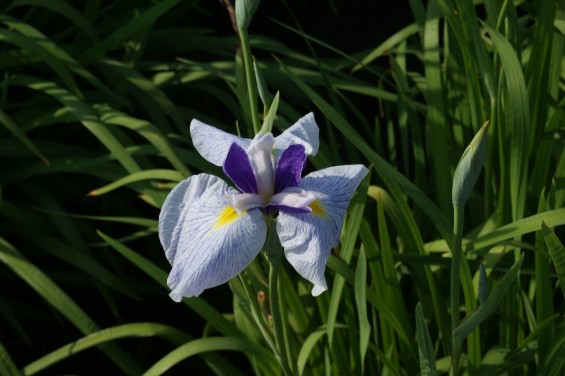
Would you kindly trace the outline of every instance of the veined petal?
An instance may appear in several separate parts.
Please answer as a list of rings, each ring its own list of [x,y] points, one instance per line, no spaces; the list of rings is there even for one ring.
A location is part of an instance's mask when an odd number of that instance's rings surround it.
[[[265,242],[266,232],[266,225],[261,211],[257,209],[239,212],[224,202],[223,197],[229,194],[236,194],[235,190],[225,184],[218,189],[213,191],[206,190],[187,210],[185,216],[181,219],[179,237],[176,254],[167,282],[172,291],[170,295],[172,299],[178,302],[184,297],[198,296],[206,289],[220,285],[228,281],[242,271],[257,255]]]
[[[275,192],[281,192],[288,187],[298,187],[301,179],[301,175],[306,162],[306,157],[304,145],[290,145],[287,149],[282,152],[277,163],[275,171]]]
[[[208,161],[218,166],[222,166],[225,160],[229,150],[232,144],[235,143],[246,150],[250,144],[251,140],[238,137],[232,134],[223,131],[212,126],[206,124],[196,119],[193,119],[190,125],[190,132],[193,143],[198,152]]]
[[[332,249],[338,243],[347,207],[357,187],[368,172],[367,168],[361,165],[350,165],[333,167],[314,172],[303,178],[300,185],[303,189],[314,195],[315,199],[310,205],[311,213],[298,213],[280,212],[277,218],[277,231],[287,259],[299,274],[314,284],[312,295],[316,296],[327,289],[324,273],[326,262]]]
[[[316,198],[313,194],[298,187],[290,187],[271,197],[269,206],[277,209],[283,211],[298,213],[307,213],[313,211],[309,206]]]
[[[233,143],[230,148],[223,164],[223,171],[242,192],[249,193],[258,193],[256,178],[248,156],[245,150],[235,143]]]
[[[299,119],[294,125],[293,125],[287,129],[281,134],[275,138],[274,151],[276,159],[281,153],[291,145],[303,145],[305,149],[305,154],[315,156],[319,148],[319,129],[315,121],[314,114],[310,113]]]
[[[272,155],[274,139],[271,133],[263,134],[259,134],[255,136],[247,150],[247,154],[254,173],[256,178],[258,193],[266,199],[272,196],[274,192],[274,168],[273,153]]]
[[[263,208],[265,205],[265,201],[263,197],[259,195],[250,193],[239,193],[237,194],[230,194],[223,197],[224,202],[228,205],[234,208],[238,213],[244,211],[255,208]]]
[[[190,177],[184,180],[174,187],[167,197],[160,212],[159,219],[159,237],[164,249],[168,260],[172,265],[175,258],[179,236],[182,226],[183,220],[189,207],[195,203],[206,191],[212,191],[221,190],[225,183],[219,178],[215,176],[207,174],[198,174]]]

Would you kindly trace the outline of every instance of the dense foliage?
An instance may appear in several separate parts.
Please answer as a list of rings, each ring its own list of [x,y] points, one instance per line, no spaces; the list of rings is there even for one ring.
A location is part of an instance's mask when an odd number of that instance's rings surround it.
[[[170,374],[271,375],[287,372],[308,375],[390,374],[401,375],[448,373],[453,352],[461,355],[458,372],[472,374],[561,375],[565,369],[565,249],[563,245],[565,217],[565,59],[565,4],[552,0],[528,1],[410,0],[386,11],[364,1],[263,1],[242,36],[230,1],[170,0],[151,1],[132,0],[6,0],[0,8],[0,374],[160,374],[169,369]],[[330,290],[315,299],[310,294],[311,286],[284,263],[280,274],[277,312],[272,312],[268,294],[268,264],[259,256],[238,279],[178,304],[169,299],[166,278],[170,269],[157,236],[157,214],[168,192],[181,180],[198,172],[223,173],[196,153],[187,126],[194,117],[230,132],[252,137],[259,122],[272,121],[276,135],[310,111],[315,113],[321,136],[320,153],[308,161],[307,170],[362,162],[372,170],[351,202],[339,246],[334,249],[326,270]],[[466,203],[452,207],[452,182],[460,157],[486,120],[488,136],[483,166]],[[282,338],[272,345],[271,314],[279,314],[285,324]],[[241,41],[248,41],[255,64],[245,64]],[[461,255],[460,274],[452,266],[451,252]],[[461,284],[461,304],[452,294]]]

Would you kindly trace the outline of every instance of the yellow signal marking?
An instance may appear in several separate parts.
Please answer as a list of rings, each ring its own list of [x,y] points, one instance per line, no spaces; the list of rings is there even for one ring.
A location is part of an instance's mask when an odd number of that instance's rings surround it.
[[[215,224],[212,229],[215,230],[234,221],[235,220],[240,216],[246,213],[243,211],[238,214],[235,209],[235,208],[231,206],[228,206],[224,209],[223,209],[218,218]]]
[[[310,203],[309,207],[312,209],[312,213],[316,215],[320,216],[325,219],[329,218],[328,217],[323,205],[319,200],[316,200],[311,203]]]

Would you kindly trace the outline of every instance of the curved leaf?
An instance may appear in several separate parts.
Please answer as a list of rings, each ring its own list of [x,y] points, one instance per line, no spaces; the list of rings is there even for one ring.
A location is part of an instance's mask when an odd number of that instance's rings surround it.
[[[117,339],[132,337],[148,337],[157,336],[176,344],[181,344],[190,340],[190,336],[175,328],[163,324],[155,323],[132,323],[109,328],[94,332],[73,342],[61,347],[56,350],[25,366],[23,370],[26,375],[32,375],[37,373],[52,365],[83,351]]]
[[[559,239],[551,229],[542,221],[542,231],[552,260],[555,266],[560,286],[564,296],[565,296],[565,248]]]
[[[514,222],[510,224],[500,227],[486,234],[468,242],[463,245],[465,252],[478,251],[504,241],[532,232],[538,231],[541,225],[542,221],[552,227],[554,226],[565,225],[565,208],[562,208],[537,214]]]
[[[269,368],[274,373],[279,369],[276,361],[271,352],[260,346],[244,338],[224,337],[211,337],[207,338],[197,339],[179,347],[161,359],[145,372],[143,376],[161,375],[178,363],[192,356],[206,352],[213,351],[238,351],[247,355],[251,355],[255,356],[258,362],[263,364]]]
[[[88,193],[89,196],[98,196],[109,192],[125,185],[145,180],[167,180],[175,182],[181,182],[185,177],[179,172],[174,170],[158,169],[153,169],[151,170],[146,170],[133,173],[109,184],[94,190]]]
[[[30,262],[15,248],[0,236],[0,261],[7,265],[29,285],[43,298],[84,334],[88,334],[98,330],[97,324],[62,290],[46,275],[38,268]],[[132,361],[121,349],[113,345],[106,345],[102,349],[122,370],[128,374],[135,374],[139,372],[139,366]]]
[[[435,355],[434,349],[426,323],[421,303],[416,304],[416,314],[417,338],[421,371],[421,374],[426,376],[437,375]]]
[[[20,373],[17,367],[13,361],[5,348],[0,341],[0,374],[7,376],[19,376]]]

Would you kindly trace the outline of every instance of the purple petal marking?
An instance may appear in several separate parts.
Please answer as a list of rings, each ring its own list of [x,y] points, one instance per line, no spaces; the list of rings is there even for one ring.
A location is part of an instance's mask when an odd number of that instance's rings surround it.
[[[244,149],[235,143],[232,143],[225,160],[223,164],[223,171],[232,181],[241,192],[258,194],[258,192],[256,179],[248,156]]]
[[[275,193],[279,193],[286,188],[291,187],[298,187],[301,180],[301,175],[305,165],[306,159],[305,149],[303,145],[296,144],[290,146],[281,153],[275,171]]]
[[[311,208],[307,206],[303,207],[293,207],[285,205],[279,204],[269,204],[267,206],[267,210],[268,214],[272,213],[276,210],[283,212],[290,213],[309,213],[313,210]]]

